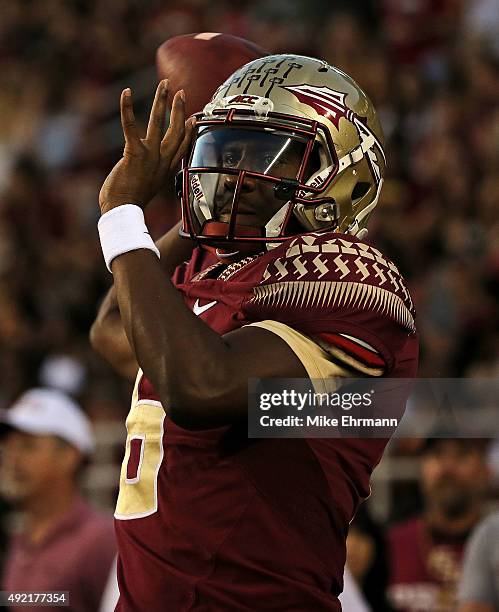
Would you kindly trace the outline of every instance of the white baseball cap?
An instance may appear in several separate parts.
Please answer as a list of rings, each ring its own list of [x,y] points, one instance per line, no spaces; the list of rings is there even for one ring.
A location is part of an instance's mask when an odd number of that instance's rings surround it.
[[[78,405],[68,396],[57,390],[42,388],[35,388],[26,392],[19,397],[12,407],[6,410],[0,410],[0,424],[7,429],[11,428],[34,435],[52,435],[60,437],[87,455],[91,454],[95,445],[90,422]]]

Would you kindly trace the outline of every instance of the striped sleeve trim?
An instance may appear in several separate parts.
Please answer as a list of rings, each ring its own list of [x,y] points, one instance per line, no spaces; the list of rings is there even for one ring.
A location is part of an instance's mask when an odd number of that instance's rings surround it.
[[[394,320],[411,332],[415,331],[415,324],[413,315],[399,296],[391,291],[377,286],[358,282],[328,281],[297,281],[280,282],[254,287],[254,294],[250,301],[254,303],[272,307],[285,308],[348,308],[375,311]]]
[[[318,344],[329,354],[345,366],[365,375],[377,377],[382,376],[386,370],[386,363],[375,348],[369,344],[357,338],[345,334],[327,333],[322,333],[313,337]]]

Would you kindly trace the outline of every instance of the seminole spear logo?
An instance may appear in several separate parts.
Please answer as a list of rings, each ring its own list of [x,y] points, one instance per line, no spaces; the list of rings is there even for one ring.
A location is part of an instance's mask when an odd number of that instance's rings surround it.
[[[358,116],[346,105],[345,100],[347,94],[322,86],[323,87],[314,86],[307,84],[288,86],[281,85],[280,87],[292,93],[300,102],[314,109],[317,114],[323,116],[335,125],[339,131],[339,121],[343,117],[355,124],[359,133],[362,149],[368,154],[378,181],[381,176],[376,154],[372,147],[375,145],[386,163],[382,145],[367,125],[366,119]]]
[[[302,103],[311,107],[319,114],[326,117],[329,120],[339,129],[339,118],[344,117],[352,122],[356,116],[345,104],[346,93],[336,91],[326,87],[318,87],[306,84],[292,86],[281,86],[281,88],[289,91]]]

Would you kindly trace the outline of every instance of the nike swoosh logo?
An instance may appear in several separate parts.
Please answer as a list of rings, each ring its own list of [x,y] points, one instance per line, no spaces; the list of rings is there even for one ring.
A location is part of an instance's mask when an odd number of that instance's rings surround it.
[[[217,304],[217,301],[213,301],[208,303],[208,304],[201,306],[199,305],[199,301],[197,298],[196,301],[193,307],[193,311],[196,316],[200,315]]]

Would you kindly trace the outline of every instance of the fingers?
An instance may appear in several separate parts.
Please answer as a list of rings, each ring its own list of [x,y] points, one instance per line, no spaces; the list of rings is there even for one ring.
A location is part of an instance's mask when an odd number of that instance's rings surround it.
[[[161,166],[164,171],[173,170],[180,162],[185,155],[189,146],[196,121],[193,116],[185,122],[185,92],[182,90],[175,94],[172,105],[169,127],[161,143]]]
[[[126,144],[129,147],[133,149],[139,145],[140,145],[140,139],[137,130],[133,108],[132,95],[129,87],[122,92],[120,100],[120,106],[121,122]]]
[[[164,129],[166,114],[166,105],[168,90],[168,80],[164,78],[158,85],[152,107],[149,119],[146,136],[146,141],[152,145],[158,146],[162,139],[164,133]]]
[[[170,118],[170,124],[161,144],[161,153],[162,157],[167,156],[171,161],[175,155],[178,148],[183,140],[185,132],[185,94],[183,89],[175,94],[172,105],[172,108]]]

